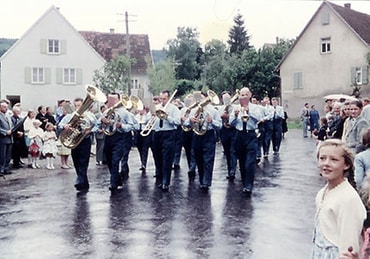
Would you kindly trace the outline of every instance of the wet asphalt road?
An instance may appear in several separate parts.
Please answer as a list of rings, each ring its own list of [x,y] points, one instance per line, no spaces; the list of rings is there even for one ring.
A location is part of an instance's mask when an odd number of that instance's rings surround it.
[[[255,187],[252,197],[247,198],[240,193],[242,188],[239,174],[233,183],[226,180],[226,164],[222,154],[222,146],[218,145],[212,186],[209,193],[200,192],[198,178],[193,182],[188,182],[186,161],[183,153],[180,171],[173,173],[169,193],[163,193],[155,187],[153,159],[149,157],[147,173],[143,175],[138,169],[140,164],[136,148],[131,150],[129,163],[130,167],[130,178],[120,191],[111,196],[108,189],[109,175],[106,166],[95,166],[95,157],[91,157],[89,170],[90,190],[86,193],[76,193],[73,186],[75,178],[74,170],[56,169],[52,171],[45,169],[20,169],[4,179],[0,179],[0,258],[259,258],[308,258],[310,251],[314,212],[314,196],[325,182],[319,177],[315,155],[315,141],[310,138],[303,140],[301,130],[290,130],[283,142],[279,155],[270,155],[269,160],[263,160],[257,167]],[[42,159],[41,164],[47,163]]]

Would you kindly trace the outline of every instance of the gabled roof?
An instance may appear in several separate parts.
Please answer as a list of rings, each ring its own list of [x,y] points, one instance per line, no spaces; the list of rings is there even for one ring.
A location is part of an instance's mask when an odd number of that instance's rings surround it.
[[[33,29],[41,23],[49,13],[53,13],[61,18],[63,22],[65,22],[77,36],[81,38],[81,39],[86,45],[97,57],[103,61],[104,61],[101,55],[94,50],[91,45],[87,43],[70,22],[60,13],[59,8],[52,5],[23,35],[0,57],[0,61],[5,58],[5,56],[13,50],[19,44],[22,39],[26,37],[29,33],[31,33]]]
[[[127,52],[126,47],[126,34],[114,33],[115,32],[105,33],[89,31],[80,31],[80,33],[91,46],[107,61],[120,55],[126,55]],[[130,57],[136,61],[132,66],[132,70],[140,74],[146,74],[148,66],[152,66],[152,60],[150,48],[148,35],[142,34],[130,34]],[[147,64],[147,60],[149,60],[149,64]]]
[[[350,27],[359,37],[367,43],[367,45],[370,45],[370,15],[353,10],[349,7],[343,7],[329,2],[325,2],[330,6],[331,6],[334,11],[338,13],[338,14]]]
[[[324,0],[318,9],[303,30],[289,50],[282,59],[277,66],[275,70],[279,70],[281,65],[300,39],[312,22],[316,16],[323,7],[325,5],[329,7],[354,33],[364,44],[370,46],[370,15],[356,11],[348,7],[343,7],[332,3],[328,1]]]

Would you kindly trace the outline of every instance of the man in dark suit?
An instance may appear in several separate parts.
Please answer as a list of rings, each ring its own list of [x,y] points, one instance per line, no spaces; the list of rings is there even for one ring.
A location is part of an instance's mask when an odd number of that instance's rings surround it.
[[[9,167],[11,159],[12,149],[12,142],[13,144],[12,135],[12,130],[11,130],[13,125],[11,119],[11,118],[7,112],[9,103],[8,101],[4,99],[0,101],[0,174],[2,175],[7,174],[11,174]]]

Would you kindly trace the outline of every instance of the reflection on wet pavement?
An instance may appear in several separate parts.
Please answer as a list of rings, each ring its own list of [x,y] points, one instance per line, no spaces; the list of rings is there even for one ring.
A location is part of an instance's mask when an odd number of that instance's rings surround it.
[[[96,166],[92,158],[89,174],[90,192],[77,194],[73,187],[75,174],[73,170],[57,170],[40,173],[34,170],[23,169],[15,174],[12,179],[0,179],[0,244],[1,258],[265,258],[307,258],[310,252],[314,210],[314,198],[316,193],[324,183],[318,174],[314,152],[315,148],[314,139],[301,139],[301,131],[291,130],[283,141],[280,154],[270,156],[268,160],[263,160],[258,166],[254,191],[251,198],[247,198],[241,194],[240,175],[233,183],[226,180],[226,168],[221,145],[217,145],[217,153],[212,187],[208,193],[199,192],[199,181],[189,182],[184,154],[181,165],[181,171],[173,172],[172,183],[169,193],[163,193],[155,187],[153,162],[150,157],[147,175],[141,175],[136,148],[130,153],[130,178],[120,191],[112,196],[108,190],[109,174],[105,167]]]

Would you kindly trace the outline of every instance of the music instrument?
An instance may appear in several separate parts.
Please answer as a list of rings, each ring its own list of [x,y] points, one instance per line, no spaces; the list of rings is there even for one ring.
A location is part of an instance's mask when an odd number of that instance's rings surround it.
[[[151,132],[153,128],[155,122],[157,118],[164,120],[167,119],[168,115],[169,114],[165,111],[168,105],[174,97],[177,91],[177,89],[175,89],[175,90],[169,99],[164,107],[159,107],[161,106],[159,103],[158,107],[153,108],[152,115],[148,122],[145,126],[140,133],[141,136],[148,136]]]
[[[246,108],[242,107],[241,114],[242,112],[241,117],[242,122],[247,122],[249,120],[249,116],[248,111]]]
[[[84,113],[89,110],[94,102],[99,102],[104,103],[106,100],[106,96],[101,90],[96,87],[92,85],[86,85],[85,90],[87,94],[81,105],[78,110],[72,113],[72,117],[68,124],[69,124],[69,127],[61,132],[60,139],[61,143],[66,147],[72,149],[78,146],[80,142],[84,139],[94,125],[90,125],[89,119],[85,117]]]
[[[239,96],[239,89],[237,89],[235,93],[230,100],[230,102],[229,103],[225,105],[224,113],[228,115],[229,115],[230,111],[230,109],[233,103],[237,100],[238,100]],[[226,120],[227,119],[223,120],[223,126],[226,128],[230,128],[229,120],[228,119]]]
[[[204,113],[204,107],[210,103],[215,104],[217,104],[216,105],[220,103],[219,99],[216,93],[211,90],[208,90],[207,93],[208,96],[202,101],[198,104],[198,110],[195,112],[194,117],[196,118],[196,122],[194,123],[192,128],[194,133],[197,135],[201,136],[205,134],[207,130],[208,126],[208,122],[207,119],[208,113]]]
[[[133,103],[129,102],[130,98],[126,95],[122,95],[121,100],[106,110],[106,114],[105,117],[108,121],[108,124],[102,124],[102,129],[104,133],[108,136],[110,136],[114,134],[116,130],[116,124],[121,120],[120,116],[115,114],[115,110],[121,107],[125,107],[126,109],[130,109]]]
[[[199,103],[198,102],[194,102],[193,104],[186,108],[186,110],[183,116],[186,118],[188,117],[192,109],[199,105]],[[193,129],[191,127],[187,127],[182,124],[181,126],[184,132],[188,132]]]
[[[130,97],[130,101],[133,109],[138,110],[143,110],[144,108],[144,106],[142,102],[139,98],[140,97],[134,96],[136,95],[131,95]]]

